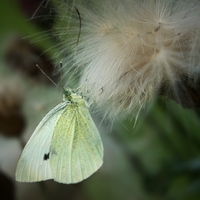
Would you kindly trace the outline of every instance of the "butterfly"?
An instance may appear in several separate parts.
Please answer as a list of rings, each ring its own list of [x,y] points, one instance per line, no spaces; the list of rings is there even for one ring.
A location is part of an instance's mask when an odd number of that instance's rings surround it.
[[[103,163],[103,144],[99,132],[90,115],[87,103],[82,96],[77,94],[68,88],[69,89],[64,89],[63,96],[63,102],[62,102],[49,111],[36,128],[21,154],[16,170],[16,180],[20,182],[36,182],[44,180],[53,179],[58,182],[68,184],[77,183],[89,177],[100,168]]]

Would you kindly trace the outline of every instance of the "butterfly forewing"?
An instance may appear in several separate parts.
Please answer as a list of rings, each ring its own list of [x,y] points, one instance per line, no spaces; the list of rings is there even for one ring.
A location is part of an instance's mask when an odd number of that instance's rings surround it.
[[[47,114],[39,124],[35,130],[33,134],[26,145],[19,160],[16,171],[16,179],[17,181],[26,182],[34,182],[43,180],[52,179],[51,166],[50,168],[49,155],[50,145],[55,127],[57,122],[65,108],[68,103],[69,102],[62,102],[54,108],[48,113]]]

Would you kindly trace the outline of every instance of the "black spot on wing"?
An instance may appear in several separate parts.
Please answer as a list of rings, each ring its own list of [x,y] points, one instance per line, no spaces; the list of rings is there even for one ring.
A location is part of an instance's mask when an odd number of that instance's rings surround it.
[[[49,158],[50,153],[46,154],[44,154],[43,160],[48,160]]]

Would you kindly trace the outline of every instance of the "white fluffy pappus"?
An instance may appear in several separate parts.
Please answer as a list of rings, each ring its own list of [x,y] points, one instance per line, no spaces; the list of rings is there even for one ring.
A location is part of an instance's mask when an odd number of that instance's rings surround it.
[[[73,70],[76,67],[83,69],[80,85],[83,85],[84,89],[88,95],[89,99],[94,100],[99,109],[103,108],[107,115],[113,118],[119,116],[126,114],[136,115],[138,110],[155,97],[163,85],[169,87],[176,81],[181,79],[184,76],[195,78],[200,71],[200,61],[199,57],[200,47],[200,1],[194,0],[111,0],[94,1],[89,4],[78,1],[74,2],[74,6],[79,10],[81,18],[81,32],[78,45],[77,44],[77,36],[70,40],[70,45],[75,49],[74,57],[69,61],[70,65],[73,61]],[[79,25],[74,29],[69,30],[70,34],[74,33],[76,36],[79,31]],[[70,16],[72,21],[78,19],[76,13]]]

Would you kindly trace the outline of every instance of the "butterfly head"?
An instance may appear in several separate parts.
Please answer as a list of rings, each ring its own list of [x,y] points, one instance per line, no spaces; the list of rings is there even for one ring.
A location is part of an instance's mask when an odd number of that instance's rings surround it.
[[[63,101],[69,101],[75,103],[75,102],[79,102],[80,100],[83,101],[83,100],[82,96],[79,95],[72,91],[74,90],[70,89],[72,88],[67,87],[63,88]]]
[[[72,99],[72,95],[71,97],[72,93],[72,89],[68,87],[63,87],[63,101],[69,101]]]

